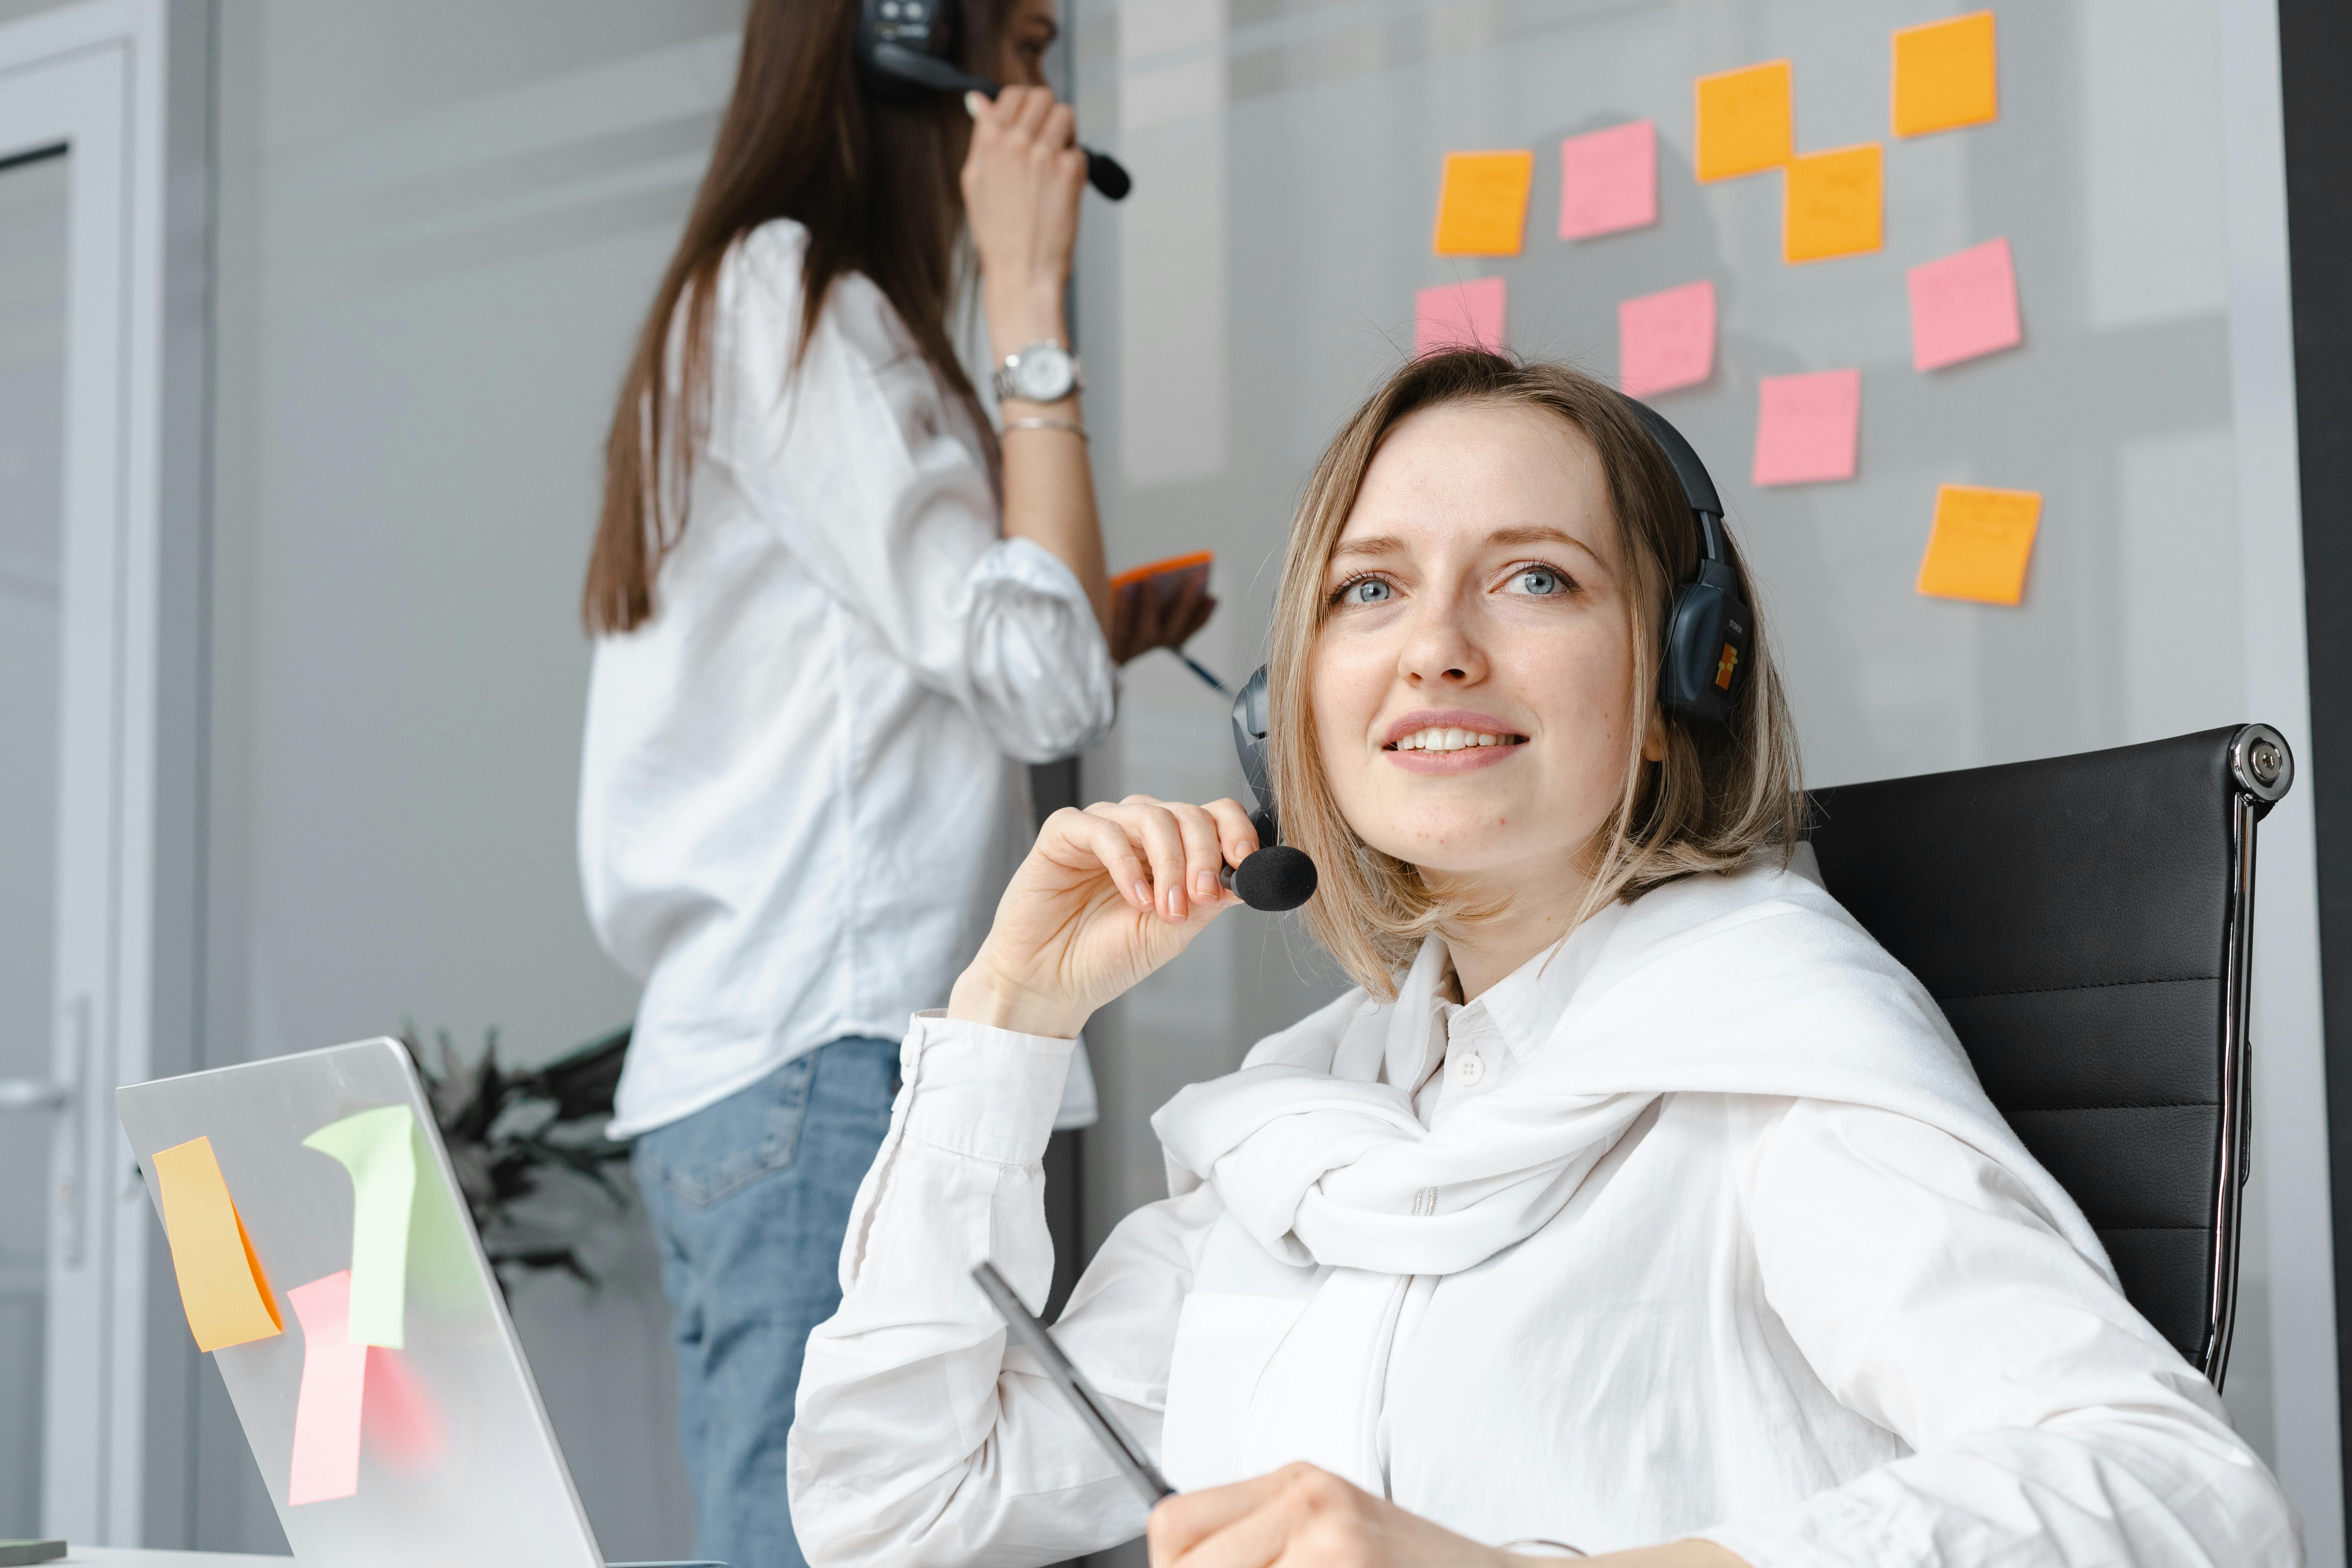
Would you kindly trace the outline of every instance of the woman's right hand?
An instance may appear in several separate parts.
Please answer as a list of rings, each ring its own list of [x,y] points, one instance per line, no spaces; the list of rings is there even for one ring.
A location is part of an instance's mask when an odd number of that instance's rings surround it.
[[[953,987],[947,1016],[1022,1033],[1056,1037],[1074,1037],[1091,1013],[1177,955],[1226,908],[1241,900],[1220,885],[1219,871],[1258,848],[1257,834],[1243,806],[1230,798],[1198,806],[1133,795],[1118,804],[1056,811],[1048,820],[1003,896],[987,940]]]
[[[1087,172],[1087,156],[1076,141],[1074,112],[1044,87],[1006,86],[992,101],[974,93],[967,99],[974,124],[961,182],[970,231],[980,264],[982,299],[1000,357],[1048,336],[1064,340],[1062,297],[1068,279]]]

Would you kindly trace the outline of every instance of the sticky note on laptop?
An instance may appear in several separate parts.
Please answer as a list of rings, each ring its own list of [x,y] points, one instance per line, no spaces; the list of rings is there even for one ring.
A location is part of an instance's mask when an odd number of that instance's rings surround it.
[[[332,1156],[350,1172],[354,1196],[348,1330],[352,1342],[395,1347],[403,1346],[409,1230],[415,1185],[415,1119],[408,1105],[396,1104],[362,1110],[322,1127],[303,1140],[304,1146]]]
[[[357,1491],[368,1345],[352,1342],[347,1320],[354,1289],[352,1270],[344,1269],[289,1290],[289,1297],[301,1328],[305,1350],[297,1397],[287,1501],[292,1507],[352,1496]]]
[[[1929,543],[1918,574],[1916,589],[1922,595],[2009,605],[2020,605],[2043,500],[2039,492],[1948,485],[1940,486]]]
[[[1506,301],[1506,279],[1493,277],[1422,289],[1416,292],[1414,357],[1454,348],[1481,348],[1498,354],[1503,352]]]
[[[1520,252],[1533,171],[1532,151],[1508,151],[1450,153],[1445,156],[1433,248],[1438,256],[1517,255]]]
[[[184,1313],[200,1352],[209,1352],[277,1335],[284,1331],[267,1276],[233,1200],[208,1137],[200,1137],[155,1153],[150,1162]]]

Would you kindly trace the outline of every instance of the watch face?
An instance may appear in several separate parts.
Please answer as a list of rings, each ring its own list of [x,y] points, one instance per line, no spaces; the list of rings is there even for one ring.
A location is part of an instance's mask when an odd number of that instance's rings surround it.
[[[1011,378],[1017,395],[1029,401],[1055,402],[1069,395],[1073,387],[1072,360],[1067,351],[1053,344],[1039,344],[1022,351]]]

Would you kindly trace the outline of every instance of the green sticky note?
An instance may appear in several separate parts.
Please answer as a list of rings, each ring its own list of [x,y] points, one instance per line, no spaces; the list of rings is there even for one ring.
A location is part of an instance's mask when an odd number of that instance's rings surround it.
[[[407,1255],[415,1183],[414,1117],[408,1105],[378,1107],[351,1115],[320,1129],[304,1140],[304,1145],[336,1158],[350,1173],[354,1192],[348,1340],[356,1344],[403,1348]]]

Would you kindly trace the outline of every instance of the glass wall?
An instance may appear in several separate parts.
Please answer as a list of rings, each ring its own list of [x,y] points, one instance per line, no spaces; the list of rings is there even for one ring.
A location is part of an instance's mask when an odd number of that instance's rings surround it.
[[[1233,681],[1258,663],[1288,516],[1311,464],[1347,412],[1412,348],[1417,289],[1501,279],[1508,348],[1617,377],[1619,302],[1683,283],[1712,282],[1721,320],[1712,374],[1655,401],[1706,456],[1756,573],[1815,785],[2084,751],[2257,719],[2300,727],[2300,648],[2257,667],[2269,626],[2301,623],[2295,545],[2294,517],[2242,514],[2231,261],[2270,243],[2221,176],[2231,146],[2277,162],[2276,105],[2225,106],[2223,26],[2263,37],[2229,0],[2083,0],[1999,6],[2000,118],[1979,127],[1902,141],[1889,136],[1890,29],[1973,8],[1916,0],[1723,0],[1701,5],[1575,0],[1076,0],[1080,122],[1115,142],[1137,182],[1124,206],[1090,208],[1080,273],[1081,332],[1114,568],[1192,548],[1215,548],[1223,610],[1193,651]],[[1095,1024],[1107,1120],[1090,1164],[1094,1234],[1165,1188],[1144,1119],[1181,1084],[1218,1072],[1339,984],[1290,923],[1240,911]],[[1784,262],[1778,173],[1701,185],[1691,169],[1694,78],[1780,58],[1792,62],[1797,151],[1884,144],[1884,248],[1796,267]],[[1238,794],[1223,700],[1170,660],[1131,670],[1118,734],[1089,764],[1090,795]],[[1940,483],[2037,490],[2045,498],[2023,605],[2014,608],[1923,597],[1914,590]],[[1931,374],[1913,369],[1906,269],[1998,237],[2012,248],[2024,324],[2022,347]],[[1750,482],[1761,377],[1858,368],[1863,394],[1856,477],[1774,489]],[[1656,123],[1658,221],[1597,239],[1560,238],[1562,139],[1637,119]],[[1534,188],[1517,255],[1440,258],[1431,242],[1445,153],[1531,149]],[[2269,1257],[2259,1218],[2245,1265],[2228,1402],[2256,1447],[2276,1453]],[[2301,1128],[2317,1090],[2315,1012],[2273,1011],[2258,1120]],[[2296,1255],[2326,1243],[2325,1197],[2266,1205],[2265,1178],[2324,1194],[2324,1166],[2280,1178],[2284,1133],[2258,1160],[2249,1214],[2286,1217]],[[2308,904],[2263,914],[2266,973],[2298,976],[2316,943]],[[2283,1457],[2333,1485],[2333,1407],[2295,1416],[2310,1445]],[[2306,829],[2279,826],[2269,856],[2308,855]],[[2252,711],[2288,689],[2294,711]]]
[[[493,1026],[509,1059],[540,1060],[629,1020],[634,992],[594,945],[581,908],[572,843],[586,655],[575,605],[597,498],[602,438],[625,354],[700,174],[733,69],[739,0],[516,0],[322,6],[301,0],[221,0],[217,33],[217,366],[214,416],[213,739],[209,1050],[219,1062],[395,1031],[446,1026],[471,1051]],[[681,1556],[690,1548],[690,1514],[676,1458],[665,1307],[636,1223],[593,1262],[603,1286],[542,1277],[516,1292],[516,1320],[602,1542],[613,1558]],[[205,1547],[276,1549],[276,1525],[210,1371],[196,1537]]]

